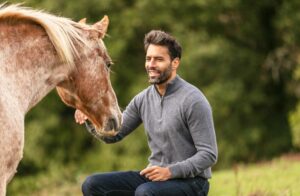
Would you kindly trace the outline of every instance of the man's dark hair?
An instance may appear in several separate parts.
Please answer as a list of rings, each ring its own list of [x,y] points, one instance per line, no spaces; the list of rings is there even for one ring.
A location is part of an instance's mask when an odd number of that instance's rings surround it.
[[[151,31],[145,35],[144,42],[144,48],[146,53],[150,44],[162,46],[164,46],[168,48],[171,59],[172,60],[178,57],[180,59],[181,57],[182,49],[180,45],[176,40],[176,39],[169,34],[163,31],[159,30],[153,30]]]

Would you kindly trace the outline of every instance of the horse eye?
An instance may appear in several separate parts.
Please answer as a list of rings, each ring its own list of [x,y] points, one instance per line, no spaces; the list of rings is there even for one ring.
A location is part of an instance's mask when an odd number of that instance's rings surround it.
[[[108,61],[106,64],[107,68],[110,68],[113,64],[113,62],[112,61]]]

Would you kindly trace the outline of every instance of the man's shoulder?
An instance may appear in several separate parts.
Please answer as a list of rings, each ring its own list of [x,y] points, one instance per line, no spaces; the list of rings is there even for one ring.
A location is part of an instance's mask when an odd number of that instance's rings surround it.
[[[152,85],[150,86],[149,86],[138,93],[135,97],[143,97],[147,95],[152,89]]]
[[[188,82],[182,79],[182,88],[180,88],[181,93],[180,91],[181,98],[183,101],[183,102],[191,104],[191,103],[196,102],[203,102],[208,103],[208,101],[206,97],[202,91],[196,86],[191,83]]]
[[[133,99],[134,100],[140,102],[143,100],[144,100],[144,98],[148,96],[148,95],[152,89],[152,86],[149,86],[143,90],[136,95]]]
[[[196,96],[203,95],[202,91],[197,87],[191,83],[190,83],[185,80],[181,79],[182,86],[183,87],[179,89],[182,91],[183,91],[186,96]]]

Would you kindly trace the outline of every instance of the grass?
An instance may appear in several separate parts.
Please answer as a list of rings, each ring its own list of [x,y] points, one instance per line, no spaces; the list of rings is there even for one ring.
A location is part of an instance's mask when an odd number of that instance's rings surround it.
[[[300,180],[300,158],[295,156],[285,156],[287,157],[282,157],[269,162],[262,163],[250,165],[238,165],[233,168],[234,169],[215,172],[210,182],[211,184],[210,196],[295,196],[300,195],[300,188],[299,184]]]
[[[295,156],[287,156],[275,159],[271,161],[263,163],[244,165],[241,164],[237,165],[231,169],[226,170],[216,171],[213,173],[213,177],[210,181],[210,191],[209,196],[295,196],[300,195],[300,155]],[[16,177],[9,185],[9,190],[7,195],[19,196],[80,196],[81,194],[80,188],[83,181],[87,174],[77,170],[75,165],[71,167],[59,168],[52,169],[52,171],[38,176]]]

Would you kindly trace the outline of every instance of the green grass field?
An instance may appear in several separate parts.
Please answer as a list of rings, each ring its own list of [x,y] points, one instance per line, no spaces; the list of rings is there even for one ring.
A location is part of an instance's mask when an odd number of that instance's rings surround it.
[[[290,155],[284,157],[275,159],[272,161],[262,163],[247,165],[238,165],[231,169],[226,170],[216,171],[213,173],[213,177],[210,181],[211,187],[209,196],[296,196],[300,195],[300,155]],[[81,194],[80,187],[82,182],[87,174],[76,170],[76,165],[67,170],[64,168],[53,168],[50,173],[35,177],[14,178],[13,182],[9,186],[8,196],[27,196],[80,196]]]
[[[234,169],[215,172],[211,181],[210,196],[300,196],[300,155],[290,155],[281,158],[275,159],[273,161],[262,163],[250,165],[238,165],[233,168]]]

